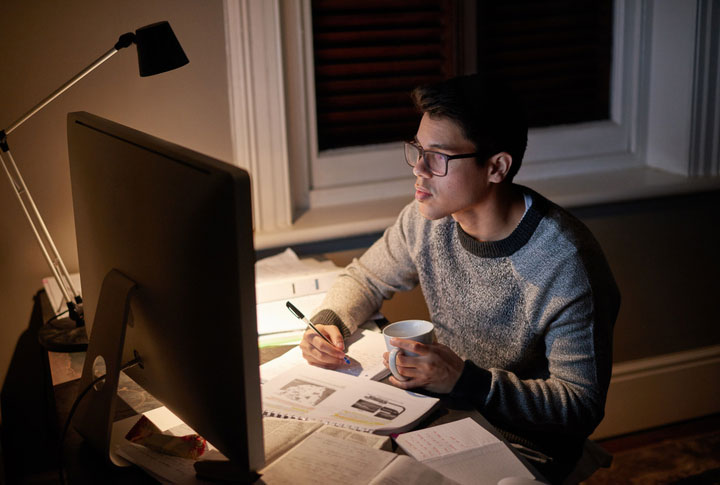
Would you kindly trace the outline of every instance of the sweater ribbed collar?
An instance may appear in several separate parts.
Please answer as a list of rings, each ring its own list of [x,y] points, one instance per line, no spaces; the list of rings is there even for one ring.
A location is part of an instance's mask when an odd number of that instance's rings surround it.
[[[530,194],[533,200],[532,204],[523,217],[518,225],[508,237],[498,241],[481,242],[466,233],[461,227],[459,223],[455,223],[459,241],[463,248],[475,256],[487,258],[492,258],[509,257],[526,244],[529,240],[547,211],[548,203],[546,199],[530,189],[523,187],[522,190]]]

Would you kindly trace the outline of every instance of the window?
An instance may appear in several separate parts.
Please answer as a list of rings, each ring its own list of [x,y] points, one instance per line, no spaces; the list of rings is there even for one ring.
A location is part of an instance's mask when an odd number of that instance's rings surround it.
[[[412,24],[411,18],[418,22],[430,11],[438,20],[426,27],[439,35],[440,42],[434,45],[412,40],[412,28],[400,45],[414,52],[413,62],[423,62],[424,69],[398,72],[398,80],[426,72],[436,76],[475,71],[478,67],[509,75],[527,101],[534,130],[530,131],[528,152],[518,179],[598,169],[600,156],[603,166],[618,166],[634,162],[627,157],[633,142],[632,111],[636,93],[632,90],[640,29],[635,23],[639,3],[626,4],[620,0],[614,10],[612,1],[566,1],[488,0],[468,2],[430,0],[413,2],[414,8],[402,13],[384,6],[385,15],[378,15],[378,2],[340,2],[315,0],[303,18],[307,31],[316,22],[316,35],[362,27],[362,35],[353,37],[352,57],[336,54],[333,59],[325,54],[326,42],[317,42],[313,52],[313,35],[305,35],[306,60],[315,59],[315,69],[307,69],[305,81],[309,87],[307,113],[309,151],[307,165],[309,191],[306,205],[311,208],[333,205],[339,201],[356,202],[375,199],[380,194],[395,196],[407,195],[408,172],[403,166],[399,141],[414,133],[411,103],[407,95],[414,82],[406,89],[404,107],[395,106],[393,119],[407,119],[393,132],[388,124],[379,124],[381,136],[373,140],[357,125],[373,125],[369,117],[389,118],[387,112],[369,110],[361,103],[337,108],[326,102],[325,84],[328,72],[334,73],[336,81],[367,75],[366,64],[378,61],[372,35],[380,26]],[[383,84],[393,85],[391,73],[384,73]],[[343,137],[332,137],[332,128],[346,131]],[[402,54],[388,48],[387,53],[403,59]],[[364,52],[358,43],[364,40],[367,46]],[[558,65],[571,66],[562,73]],[[344,126],[338,119],[348,120]]]
[[[386,143],[320,150],[317,142],[315,76],[313,65],[312,10],[310,0],[225,0],[225,9],[234,157],[238,164],[249,169],[253,178],[256,229],[261,241],[257,247],[268,247],[318,239],[354,235],[380,230],[393,220],[387,200],[393,197],[409,199],[408,186],[413,180],[402,159],[401,143]],[[719,149],[712,121],[717,119],[718,107],[713,98],[718,77],[718,57],[720,13],[710,2],[655,2],[651,0],[614,0],[612,12],[612,48],[609,86],[608,119],[534,128],[529,133],[529,149],[517,181],[524,183],[577,175],[592,175],[584,180],[604,180],[592,174],[624,168],[635,174],[633,180],[658,194],[657,179],[646,167],[687,175],[691,169],[691,151],[703,173],[717,172]],[[710,169],[705,170],[705,153],[710,153]],[[573,187],[559,182],[555,187]]]
[[[612,0],[483,0],[476,3],[453,0],[408,0],[401,2],[375,2],[312,0],[312,20],[318,150],[374,144],[412,139],[419,119],[408,94],[416,85],[435,82],[462,73],[481,71],[497,75],[509,82],[528,107],[528,120],[531,127],[538,127],[610,119],[610,73],[612,46]]]

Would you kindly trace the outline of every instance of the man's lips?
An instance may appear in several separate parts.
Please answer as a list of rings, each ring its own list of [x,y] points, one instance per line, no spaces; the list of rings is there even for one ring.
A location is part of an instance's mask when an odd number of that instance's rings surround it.
[[[416,191],[415,193],[415,197],[418,201],[422,201],[432,197],[432,196],[431,192],[427,189],[423,187],[416,185],[415,186]]]

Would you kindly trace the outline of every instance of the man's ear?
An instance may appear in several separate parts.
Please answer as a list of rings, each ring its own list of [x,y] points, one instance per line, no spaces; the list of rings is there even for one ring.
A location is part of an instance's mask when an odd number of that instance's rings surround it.
[[[500,152],[489,158],[487,166],[488,170],[488,181],[495,183],[501,183],[507,175],[512,165],[512,156],[506,152]]]

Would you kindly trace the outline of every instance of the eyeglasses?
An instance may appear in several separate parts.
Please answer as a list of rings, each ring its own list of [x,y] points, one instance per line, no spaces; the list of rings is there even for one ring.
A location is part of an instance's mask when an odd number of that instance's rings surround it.
[[[428,151],[413,142],[404,142],[404,151],[407,164],[412,167],[415,167],[420,157],[422,157],[424,162],[430,171],[435,176],[442,177],[447,175],[449,160],[479,157],[480,152],[454,155],[448,155],[434,151]]]

